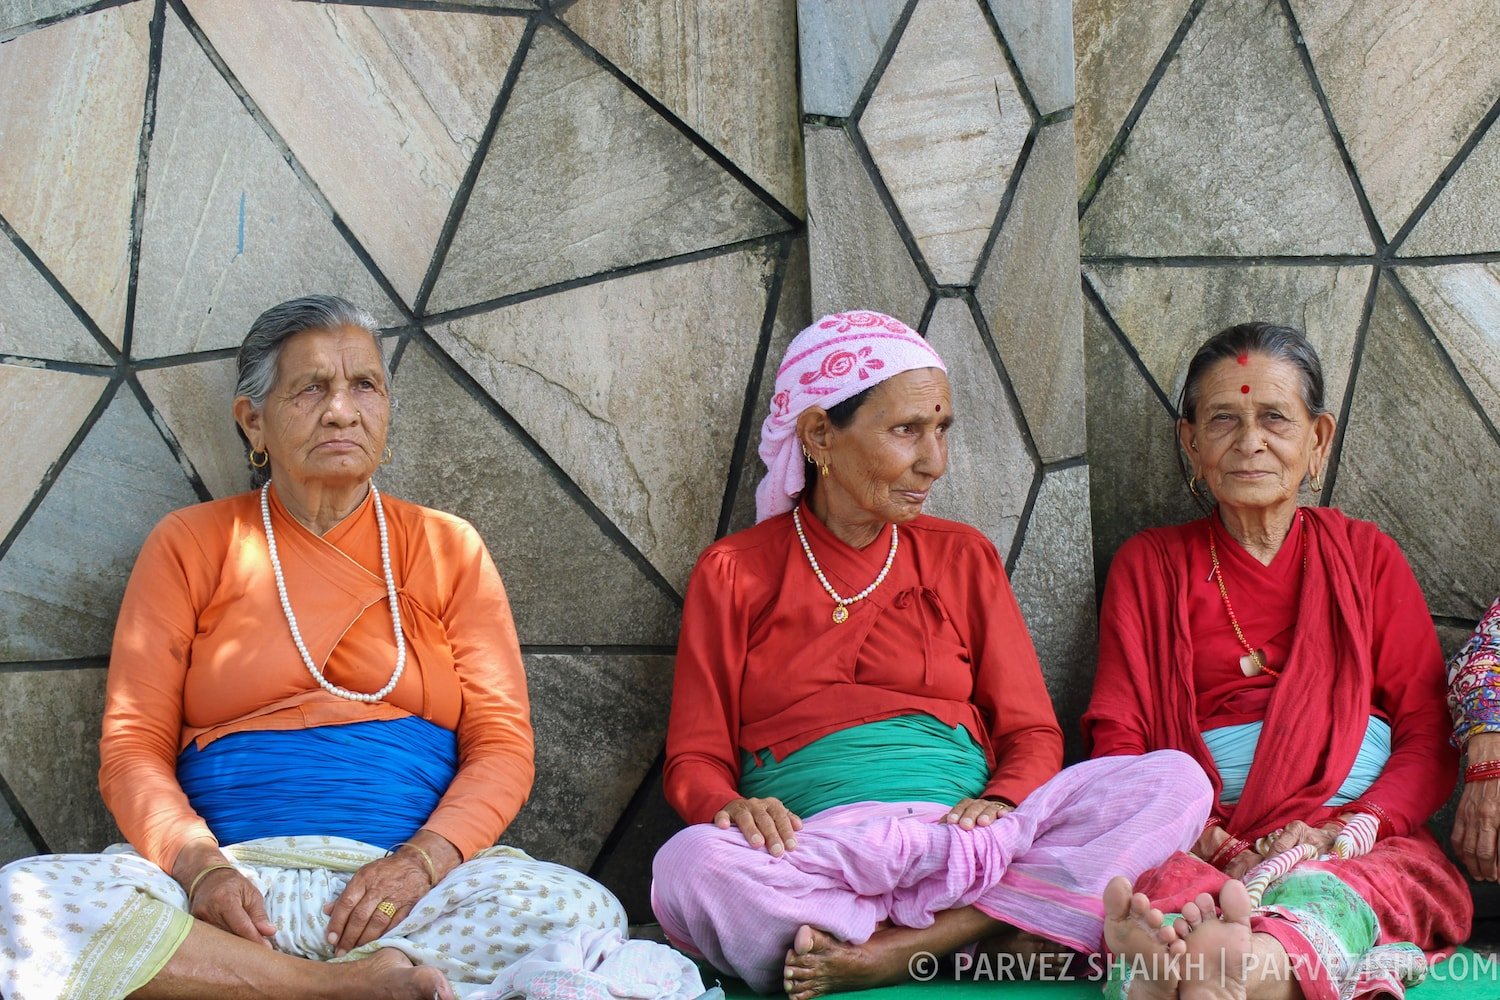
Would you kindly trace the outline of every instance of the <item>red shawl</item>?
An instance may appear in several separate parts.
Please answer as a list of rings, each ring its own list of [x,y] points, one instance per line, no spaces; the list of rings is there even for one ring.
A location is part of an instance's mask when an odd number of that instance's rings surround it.
[[[1268,704],[1260,744],[1239,803],[1215,808],[1226,827],[1241,837],[1255,837],[1297,819],[1315,823],[1342,809],[1324,807],[1350,772],[1372,710],[1390,719],[1393,757],[1361,802],[1374,802],[1389,818],[1381,833],[1409,834],[1446,800],[1456,780],[1457,756],[1446,740],[1445,676],[1439,643],[1419,587],[1397,545],[1370,523],[1349,518],[1335,509],[1305,508],[1309,533],[1297,628],[1290,656]],[[1177,748],[1198,759],[1219,794],[1223,787],[1198,729],[1193,678],[1193,652],[1186,596],[1190,574],[1207,570],[1205,521],[1146,531],[1127,542],[1114,559],[1101,611],[1099,663],[1091,705],[1082,722],[1092,756]]]

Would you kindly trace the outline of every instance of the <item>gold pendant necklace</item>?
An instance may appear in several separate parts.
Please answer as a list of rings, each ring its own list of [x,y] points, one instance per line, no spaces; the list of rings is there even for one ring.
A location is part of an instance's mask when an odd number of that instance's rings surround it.
[[[843,624],[850,616],[848,606],[864,599],[883,582],[891,568],[898,549],[898,529],[895,523],[891,525],[891,543],[889,552],[883,567],[873,582],[861,592],[851,597],[846,598],[839,595],[827,580],[812,551],[805,534],[798,509],[793,507],[793,516],[796,532],[805,554],[813,571],[827,593],[836,603],[831,620],[836,624]]]
[[[1263,651],[1252,646],[1246,639],[1230,601],[1216,549],[1215,535],[1211,521],[1209,527],[1209,543],[1212,566],[1212,574],[1216,581],[1225,608],[1236,636],[1242,646],[1247,651],[1249,664],[1253,671],[1246,676],[1254,676],[1264,673],[1275,679],[1280,677],[1280,671],[1271,668]],[[1302,566],[1305,575],[1306,567],[1306,536],[1305,515],[1299,510],[1297,514],[1299,531],[1301,532]],[[1242,672],[1244,667],[1242,658]]]

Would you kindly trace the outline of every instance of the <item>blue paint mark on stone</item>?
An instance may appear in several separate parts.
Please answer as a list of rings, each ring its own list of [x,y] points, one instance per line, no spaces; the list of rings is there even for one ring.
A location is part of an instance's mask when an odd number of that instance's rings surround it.
[[[236,257],[243,255],[245,245],[246,193],[242,190],[239,202],[237,245]]]

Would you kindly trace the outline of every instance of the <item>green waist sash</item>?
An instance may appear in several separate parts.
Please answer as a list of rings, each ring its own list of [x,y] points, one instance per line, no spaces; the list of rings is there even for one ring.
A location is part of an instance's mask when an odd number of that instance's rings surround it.
[[[768,751],[761,751],[759,766],[753,753],[742,751],[740,790],[745,797],[775,797],[799,816],[806,817],[831,807],[862,801],[924,801],[951,804],[981,794],[990,774],[983,750],[964,727],[951,728],[927,714],[913,714],[859,725],[829,734],[775,762]]]

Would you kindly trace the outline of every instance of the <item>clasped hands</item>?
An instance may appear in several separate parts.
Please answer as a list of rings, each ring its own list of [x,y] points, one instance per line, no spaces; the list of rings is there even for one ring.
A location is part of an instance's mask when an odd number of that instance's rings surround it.
[[[390,928],[400,923],[434,884],[425,858],[415,849],[408,848],[370,862],[355,872],[337,899],[322,908],[329,918],[326,940],[334,955],[341,955],[380,937]],[[228,863],[216,846],[204,840],[184,848],[171,874],[185,887],[193,886],[189,901],[190,916],[269,948],[277,929],[268,916],[263,895],[251,880],[232,867],[212,868]],[[443,870],[450,869],[458,851],[448,846],[454,857],[440,862]]]
[[[713,818],[714,825],[721,829],[738,828],[752,847],[764,847],[774,857],[796,848],[796,832],[802,829],[802,820],[777,798],[748,798],[740,797],[726,804]],[[958,825],[968,829],[978,826],[986,826],[1015,807],[1006,802],[981,798],[964,798],[943,817],[942,822]]]
[[[1297,819],[1258,840],[1250,849],[1242,852],[1230,860],[1224,869],[1225,874],[1236,879],[1241,878],[1251,869],[1264,861],[1304,844],[1312,846],[1319,857],[1332,852],[1334,842],[1344,825],[1344,818],[1328,820],[1317,827]],[[1230,835],[1217,826],[1205,832],[1194,852],[1202,859],[1210,859]]]

